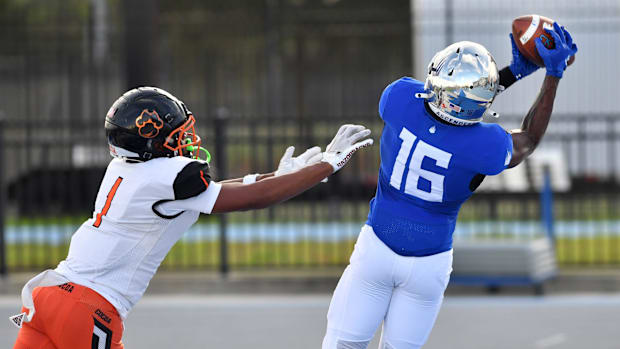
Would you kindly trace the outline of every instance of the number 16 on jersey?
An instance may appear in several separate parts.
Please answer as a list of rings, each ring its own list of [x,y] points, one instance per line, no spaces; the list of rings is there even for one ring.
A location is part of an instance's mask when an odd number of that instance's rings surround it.
[[[452,154],[435,147],[419,139],[413,152],[405,181],[405,193],[427,201],[436,202],[443,202],[444,182],[445,176],[437,173],[422,169],[422,164],[424,157],[432,158],[438,167],[447,169],[451,160]],[[390,185],[399,190],[401,189],[403,174],[404,176],[405,166],[417,137],[404,127],[398,137],[403,141],[394,164],[390,181]],[[419,189],[418,184],[420,177],[430,182],[430,192]]]

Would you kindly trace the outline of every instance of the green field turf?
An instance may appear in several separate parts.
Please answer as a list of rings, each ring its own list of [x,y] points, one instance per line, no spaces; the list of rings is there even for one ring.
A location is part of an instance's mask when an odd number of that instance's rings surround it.
[[[304,241],[300,242],[266,242],[262,241],[228,243],[228,262],[231,268],[242,268],[315,267],[339,265],[345,266],[353,249],[354,241],[327,242]],[[558,261],[560,265],[601,265],[620,264],[620,237],[606,237],[600,236],[589,238],[560,238],[556,241]],[[220,264],[220,242],[179,242],[172,249],[162,264],[162,269],[217,269]],[[9,270],[36,270],[54,266],[67,255],[68,245],[20,244],[7,245],[7,262]]]
[[[340,265],[345,265],[353,249],[354,241],[347,241],[328,243],[308,241],[292,243],[262,242],[228,243],[228,262],[231,267],[314,267]],[[54,246],[42,244],[9,244],[7,248],[7,263],[9,270],[29,270],[53,267],[68,254],[68,244]],[[162,268],[174,269],[217,268],[220,264],[220,242],[196,242],[192,243],[178,242],[170,252],[162,264]]]
[[[231,242],[228,246],[228,262],[231,268],[276,267],[316,267],[334,265],[346,265],[354,243],[353,239],[332,242],[322,242],[311,240],[277,242],[269,241]],[[265,223],[291,224],[309,222],[345,222],[362,224],[367,213],[369,203],[357,201],[353,202],[327,200],[323,204],[295,201],[269,209],[237,213],[227,215],[229,224],[242,223],[258,224]],[[557,242],[557,258],[560,265],[601,265],[620,264],[620,236],[597,235],[582,231],[578,237],[558,237]],[[520,222],[532,225],[537,221],[540,208],[536,198],[525,200],[505,199],[495,202],[472,200],[463,206],[459,216],[459,222],[463,223],[487,221]],[[612,197],[590,196],[586,195],[578,200],[556,200],[554,204],[555,218],[558,222],[570,222],[574,221],[591,222],[620,219],[619,207]],[[6,250],[6,259],[9,270],[35,270],[54,266],[67,255],[68,243],[56,245],[29,243],[8,243]],[[185,242],[181,241],[175,245],[163,263],[162,268],[175,269],[210,268],[217,269],[220,264],[220,246],[218,241]],[[77,228],[87,217],[67,216],[60,215],[40,218],[10,217],[6,220],[9,226],[39,226],[63,224]],[[198,223],[217,224],[219,217],[202,215]],[[487,232],[484,237],[499,239],[508,237],[500,229],[494,234]]]
[[[560,238],[556,240],[556,254],[558,262],[562,265],[577,264],[595,265],[612,264],[620,264],[620,237],[616,236],[600,236],[598,237],[566,238]]]

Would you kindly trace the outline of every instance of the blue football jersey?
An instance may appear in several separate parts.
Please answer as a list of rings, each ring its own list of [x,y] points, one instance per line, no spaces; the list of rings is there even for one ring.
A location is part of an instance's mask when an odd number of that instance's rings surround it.
[[[470,185],[474,177],[480,174],[487,175],[499,174],[506,168],[512,158],[512,136],[497,124],[481,123],[470,126],[455,126],[440,122],[430,115],[425,106],[424,99],[416,98],[415,93],[424,91],[424,83],[405,76],[387,86],[380,99],[379,112],[385,123],[381,138],[380,147],[381,162],[376,195],[370,202],[370,210],[367,222],[383,242],[398,254],[406,256],[426,256],[446,251],[452,248],[452,238],[460,206],[473,194]]]

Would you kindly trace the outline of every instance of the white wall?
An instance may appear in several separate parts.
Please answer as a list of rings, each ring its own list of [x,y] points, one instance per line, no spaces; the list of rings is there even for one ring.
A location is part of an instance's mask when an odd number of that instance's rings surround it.
[[[561,120],[569,114],[587,116],[602,113],[619,115],[619,120],[612,127],[616,129],[616,134],[620,133],[620,96],[618,85],[620,81],[620,0],[518,0],[411,0],[413,36],[413,47],[415,58],[414,76],[421,81],[425,79],[427,65],[434,53],[447,46],[445,15],[446,3],[453,3],[453,42],[467,40],[483,44],[494,56],[500,69],[509,64],[511,57],[511,47],[508,35],[511,31],[512,20],[520,15],[539,14],[556,20],[570,31],[579,48],[575,63],[567,70],[560,85],[554,108],[554,115],[547,134],[577,134],[581,132],[588,134],[588,140],[568,144],[554,141],[548,136],[541,146],[563,150],[571,175],[613,176],[620,178],[620,142],[606,140],[603,135],[610,126],[605,123],[591,121],[583,125]],[[496,99],[493,109],[504,115],[524,115],[535,99],[545,73],[541,70],[517,83]],[[509,129],[518,125],[500,117],[500,124]]]
[[[556,113],[616,113],[620,108],[620,95],[617,88],[620,76],[620,0],[547,0],[543,1],[525,0],[516,1],[512,0],[453,0],[454,41],[468,40],[483,44],[494,56],[500,69],[510,63],[511,47],[508,37],[513,19],[521,15],[530,14],[540,14],[556,20],[570,31],[579,48],[575,63],[565,75],[559,90],[555,108]],[[423,79],[428,62],[436,52],[446,46],[444,12],[446,0],[411,0],[415,16],[414,47],[418,49],[414,70],[418,79]],[[497,99],[494,108],[501,113],[526,113],[537,94],[545,72],[539,71],[510,88],[509,92]]]

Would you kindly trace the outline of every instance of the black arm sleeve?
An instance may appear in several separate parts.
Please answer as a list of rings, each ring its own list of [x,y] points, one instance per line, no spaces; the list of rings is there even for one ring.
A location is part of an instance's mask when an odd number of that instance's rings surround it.
[[[476,174],[472,179],[469,185],[469,188],[471,192],[473,192],[480,186],[484,179],[485,179],[486,175],[480,174]]]
[[[508,66],[504,67],[501,71],[500,69],[499,76],[499,84],[502,86],[506,89],[512,85],[513,83],[517,81],[516,77],[514,75],[510,70]]]
[[[190,198],[198,195],[206,190],[211,180],[209,173],[209,164],[198,161],[193,161],[185,166],[178,174],[173,184],[175,200],[180,200]]]

